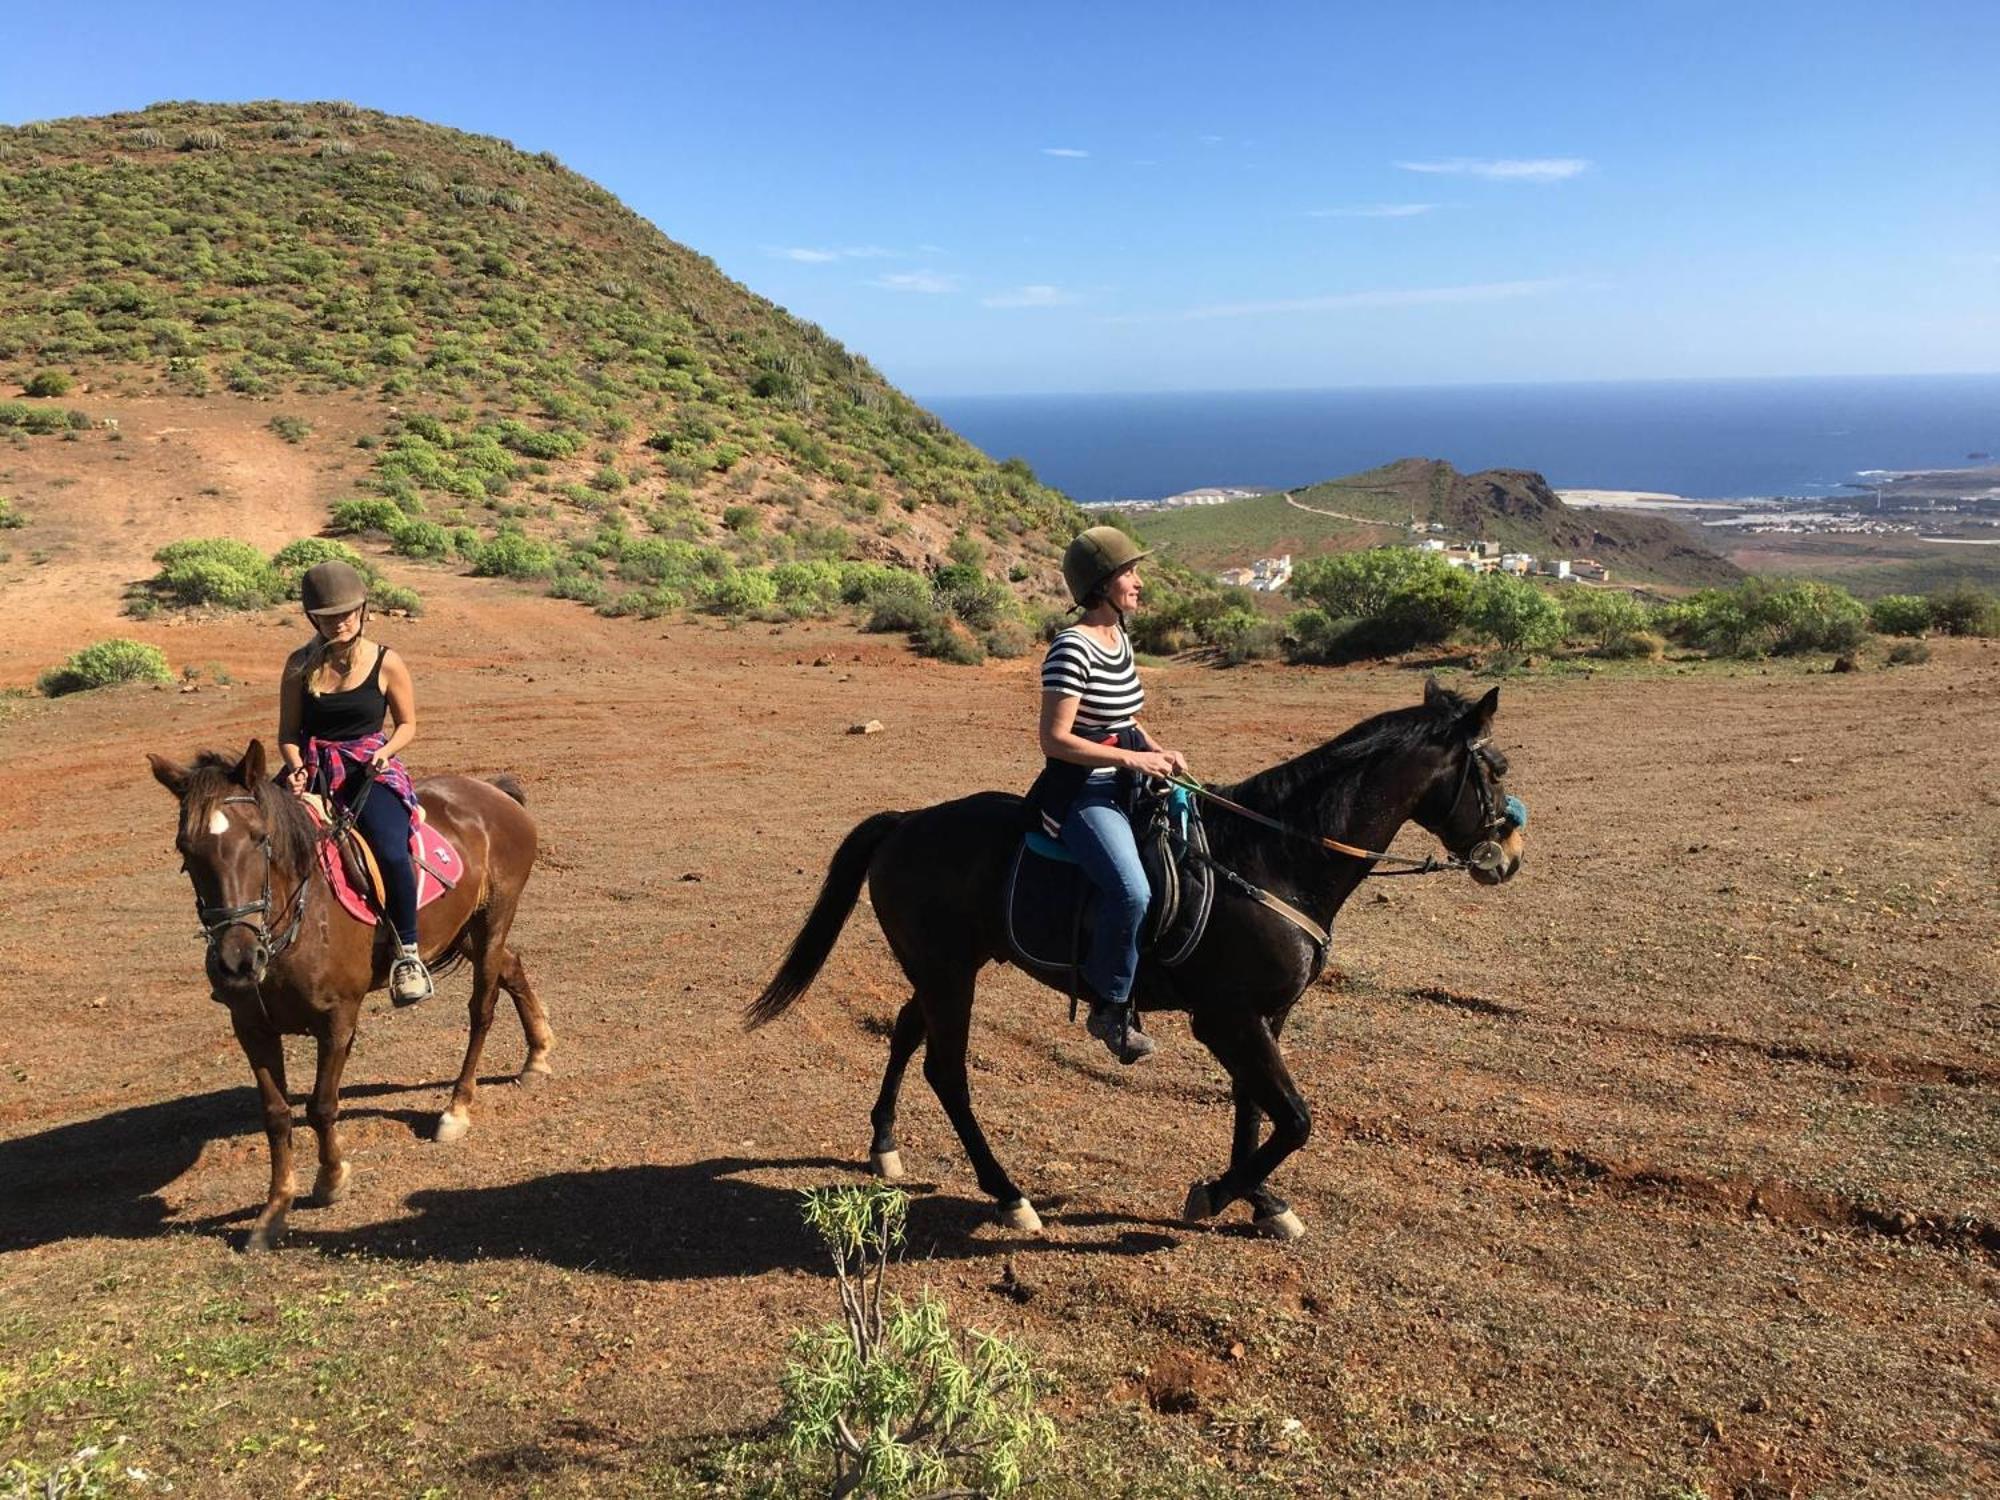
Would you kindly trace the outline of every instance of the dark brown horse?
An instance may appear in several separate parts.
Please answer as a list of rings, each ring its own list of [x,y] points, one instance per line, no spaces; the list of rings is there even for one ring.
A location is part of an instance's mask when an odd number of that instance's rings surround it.
[[[296,797],[270,783],[264,748],[254,739],[239,761],[206,751],[189,767],[149,754],[153,774],[181,803],[176,846],[194,886],[198,915],[207,938],[206,971],[216,999],[226,1004],[260,1092],[271,1156],[270,1194],[248,1237],[250,1249],[267,1249],[279,1236],[296,1193],[282,1035],[310,1034],[318,1043],[316,1078],[307,1114],[318,1136],[320,1168],[311,1201],[328,1205],[343,1196],[352,1179],[336,1130],[339,1086],[365,993],[385,986],[391,952],[387,929],[356,921],[333,897],[320,862],[320,831]],[[464,860],[460,883],[420,912],[420,948],[431,966],[470,959],[473,973],[468,1047],[449,1104],[439,1117],[435,1139],[454,1142],[469,1130],[479,1059],[494,1014],[497,986],[513,997],[530,1048],[518,1081],[533,1085],[546,1075],[553,1034],[518,955],[506,942],[536,853],[537,834],[516,783],[441,775],[415,784],[428,821],[448,838]]]
[[[1222,879],[1207,934],[1188,961],[1171,970],[1142,959],[1133,997],[1141,1010],[1187,1010],[1193,1032],[1231,1076],[1236,1114],[1229,1169],[1192,1185],[1185,1213],[1206,1219],[1240,1198],[1249,1201],[1258,1227],[1282,1239],[1304,1233],[1298,1218],[1267,1184],[1274,1169],[1309,1139],[1311,1116],[1281,1057],[1278,1040],[1285,1018],[1326,961],[1326,947],[1297,920],[1254,898],[1251,887],[1279,898],[1328,933],[1336,912],[1377,861],[1327,848],[1322,840],[1378,852],[1411,820],[1428,830],[1484,885],[1502,884],[1519,870],[1525,810],[1504,793],[1505,759],[1487,744],[1499,689],[1473,704],[1431,682],[1422,706],[1378,715],[1315,750],[1218,793],[1304,837],[1289,837],[1233,812],[1216,811],[1206,819],[1213,858],[1241,880]],[[886,1072],[873,1116],[872,1163],[885,1177],[902,1175],[894,1131],[897,1096],[906,1066],[919,1045],[925,1046],[924,1071],[978,1176],[1011,1228],[1038,1230],[1036,1211],[994,1156],[973,1114],[967,1085],[966,1056],[975,978],[986,962],[1008,960],[1002,905],[1004,876],[1029,820],[1021,797],[986,793],[916,811],[878,813],[856,826],[836,852],[817,902],[771,983],[746,1013],[752,1028],[781,1016],[804,992],[825,962],[866,880],[878,921],[915,991],[894,1024]],[[1030,972],[1045,984],[1061,986],[1067,974]],[[1268,1117],[1273,1130],[1260,1145],[1260,1124]]]

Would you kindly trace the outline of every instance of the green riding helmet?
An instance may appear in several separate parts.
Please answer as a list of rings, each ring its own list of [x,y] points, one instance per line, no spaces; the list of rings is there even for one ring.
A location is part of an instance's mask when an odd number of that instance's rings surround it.
[[[337,560],[327,560],[307,569],[301,580],[301,599],[307,615],[341,615],[361,606],[367,602],[367,587],[362,575],[350,564]]]
[[[1078,605],[1088,605],[1098,590],[1114,576],[1151,554],[1117,527],[1104,525],[1086,529],[1070,543],[1064,554],[1062,572],[1072,597]]]

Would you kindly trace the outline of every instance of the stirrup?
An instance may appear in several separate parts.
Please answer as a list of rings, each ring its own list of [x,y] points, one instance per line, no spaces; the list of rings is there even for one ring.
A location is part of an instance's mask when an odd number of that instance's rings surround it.
[[[418,1003],[433,996],[435,987],[427,967],[419,955],[399,953],[391,965],[389,991],[392,1004],[400,1007]]]

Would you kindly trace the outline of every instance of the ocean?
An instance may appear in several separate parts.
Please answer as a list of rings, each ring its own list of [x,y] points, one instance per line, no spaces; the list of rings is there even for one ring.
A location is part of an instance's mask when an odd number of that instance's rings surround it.
[[[2000,373],[1995,375],[1636,382],[1208,393],[951,397],[924,402],[960,434],[996,458],[1024,457],[1042,479],[1084,502],[1157,498],[1204,486],[1293,487],[1414,456],[1445,459],[1465,472],[1496,466],[1537,470],[1556,488],[1658,491],[1697,499],[1832,495],[1870,470],[1957,468],[2000,453]]]

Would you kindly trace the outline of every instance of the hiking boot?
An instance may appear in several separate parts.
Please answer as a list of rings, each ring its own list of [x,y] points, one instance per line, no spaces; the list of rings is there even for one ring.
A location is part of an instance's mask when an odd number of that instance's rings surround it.
[[[390,977],[389,992],[393,1004],[400,1007],[418,1003],[430,997],[435,992],[432,980],[416,946],[402,947],[392,965]]]
[[[1129,1065],[1150,1056],[1157,1048],[1151,1037],[1132,1026],[1133,1008],[1129,1002],[1122,1004],[1100,1002],[1092,1004],[1086,1024],[1087,1032],[1104,1043],[1107,1049],[1121,1064]]]

